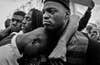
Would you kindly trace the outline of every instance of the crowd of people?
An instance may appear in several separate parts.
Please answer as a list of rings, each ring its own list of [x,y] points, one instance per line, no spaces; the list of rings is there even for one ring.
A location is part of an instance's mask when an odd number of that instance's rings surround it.
[[[28,13],[26,13],[23,11],[18,10],[13,13],[12,18],[8,18],[5,22],[5,29],[1,31],[0,32],[0,65],[100,65],[100,29],[98,29],[96,24],[92,24],[91,22],[88,26],[88,22],[91,16],[92,11],[91,10],[95,7],[95,3],[92,1],[93,4],[92,7],[88,7],[88,8],[85,13],[81,19],[80,18],[79,16],[74,14],[72,15],[71,16],[70,5],[69,6],[70,1],[68,0],[47,0],[43,1],[44,6],[42,11],[39,10],[34,8],[30,9]],[[85,32],[83,31],[85,28]]]

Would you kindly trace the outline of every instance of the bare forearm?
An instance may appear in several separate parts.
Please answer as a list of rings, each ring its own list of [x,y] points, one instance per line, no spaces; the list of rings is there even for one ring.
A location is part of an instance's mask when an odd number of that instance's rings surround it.
[[[79,17],[76,15],[72,15],[74,16],[71,16],[69,23],[66,29],[65,30],[64,34],[62,36],[58,42],[57,46],[55,48],[51,54],[50,53],[49,58],[53,58],[64,57],[63,60],[66,61],[66,56],[65,58],[66,52],[66,45],[71,37],[74,33],[76,30],[77,32],[77,29],[79,21]],[[60,54],[59,52],[60,50]]]
[[[72,15],[70,19],[70,21],[66,29],[64,34],[62,35],[61,40],[66,41],[64,42],[68,42],[69,38],[72,36],[75,31],[77,31],[79,20],[80,19],[79,16],[75,15]]]

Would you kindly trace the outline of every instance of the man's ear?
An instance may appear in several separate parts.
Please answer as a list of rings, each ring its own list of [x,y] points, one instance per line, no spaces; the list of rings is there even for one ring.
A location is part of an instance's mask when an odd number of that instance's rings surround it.
[[[68,10],[65,14],[65,18],[69,18],[70,14],[70,12]]]
[[[65,17],[64,21],[66,25],[69,24],[70,16],[71,15],[66,12],[65,16],[64,19]]]

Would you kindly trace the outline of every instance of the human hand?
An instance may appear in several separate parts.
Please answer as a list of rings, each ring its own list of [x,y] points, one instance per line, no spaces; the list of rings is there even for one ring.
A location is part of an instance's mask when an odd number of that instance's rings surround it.
[[[92,1],[91,0],[91,5],[92,6],[88,7],[88,11],[90,11],[95,7],[95,3]]]
[[[61,45],[56,46],[56,47],[53,51],[49,56],[49,58],[60,58],[64,60],[65,62],[66,60],[66,55],[65,57],[66,53],[67,50],[66,49],[66,44],[61,44],[66,42],[64,40],[60,40],[59,43]]]

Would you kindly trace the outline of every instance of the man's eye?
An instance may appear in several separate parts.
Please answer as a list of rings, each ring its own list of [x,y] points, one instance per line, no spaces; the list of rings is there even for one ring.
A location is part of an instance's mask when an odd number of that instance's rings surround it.
[[[57,11],[52,9],[48,11],[49,13],[53,14]]]
[[[49,8],[45,10],[51,14],[54,14],[58,11],[54,8]]]
[[[26,20],[29,21],[32,19],[30,17],[26,17]]]
[[[52,11],[49,11],[49,13],[54,14],[56,12]]]
[[[44,15],[45,11],[45,10],[43,10],[42,12]]]

